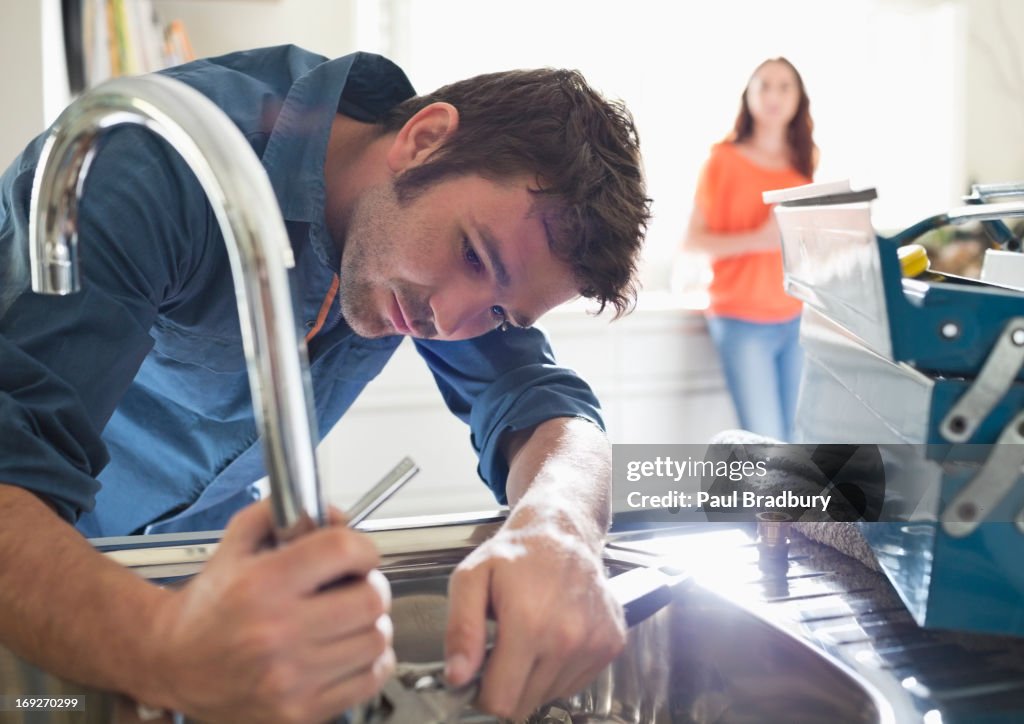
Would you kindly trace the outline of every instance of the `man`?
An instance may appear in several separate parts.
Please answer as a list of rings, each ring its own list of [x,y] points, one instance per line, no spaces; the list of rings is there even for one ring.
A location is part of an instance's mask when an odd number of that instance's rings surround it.
[[[359,53],[332,61],[290,46],[234,54],[166,71],[210,96],[242,130],[263,162],[278,198],[297,262],[291,281],[307,337],[319,429],[328,431],[405,336],[413,336],[452,411],[470,425],[483,479],[513,510],[501,531],[466,559],[451,578],[446,675],[455,685],[467,681],[482,664],[488,609],[500,631],[485,671],[479,705],[501,716],[521,717],[544,701],[580,689],[622,648],[622,614],[608,591],[599,555],[609,518],[610,456],[593,393],[574,373],[557,367],[534,320],[556,305],[581,294],[623,312],[632,302],[637,253],[648,216],[635,133],[627,111],[603,100],[572,71],[524,71],[480,76],[417,98],[402,71],[381,57]],[[253,504],[252,483],[263,475],[225,246],[198,183],[175,153],[152,133],[128,127],[114,130],[91,164],[79,220],[83,244],[83,293],[58,299],[27,292],[27,218],[32,177],[42,140],[33,141],[0,182],[0,641],[53,672],[207,720],[321,721],[373,694],[393,669],[388,590],[370,540],[340,524],[316,531],[279,550],[262,547],[270,526],[267,504]],[[205,570],[180,591],[158,590],[96,554],[82,536],[211,529],[238,512]],[[354,582],[322,591],[324,585],[347,575]]]

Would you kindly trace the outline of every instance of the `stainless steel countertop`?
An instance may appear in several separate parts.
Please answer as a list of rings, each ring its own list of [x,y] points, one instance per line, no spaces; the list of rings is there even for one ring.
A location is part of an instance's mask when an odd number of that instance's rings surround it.
[[[1024,721],[1024,639],[920,628],[910,615],[886,577],[836,550],[792,532],[786,564],[762,560],[751,530],[711,524],[704,533],[671,537],[666,530],[651,541],[620,539],[612,545],[668,556],[693,569],[696,582],[723,598],[750,611],[846,665],[894,702],[910,704],[927,724]]]

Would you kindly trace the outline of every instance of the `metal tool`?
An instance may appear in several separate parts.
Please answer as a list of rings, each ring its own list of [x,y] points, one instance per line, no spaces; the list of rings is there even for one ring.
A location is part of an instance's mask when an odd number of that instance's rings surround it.
[[[445,677],[445,665],[443,661],[420,663],[399,662],[395,673],[375,698],[353,717],[352,724],[447,724],[460,721],[460,713],[477,697],[483,672],[493,645],[488,643],[483,662],[472,679],[457,688],[447,685]],[[690,577],[687,573],[667,567],[651,567],[639,566],[609,579],[609,585],[613,594],[623,608],[626,625],[631,628],[649,618],[671,602],[674,589]]]
[[[420,469],[410,457],[405,457],[377,483],[351,506],[346,511],[349,527],[355,528],[366,518],[418,473]]]
[[[213,541],[176,546],[172,545],[146,548],[129,548],[104,551],[104,555],[126,567],[135,568],[151,566],[170,566],[205,563],[215,552],[219,542]],[[420,469],[409,456],[405,457],[365,494],[358,499],[346,512],[349,527],[355,528],[418,473]]]
[[[354,724],[445,724],[459,721],[459,715],[476,697],[479,691],[481,676],[480,671],[467,683],[459,687],[451,687],[445,683],[443,662],[412,663],[400,661],[395,672],[363,714],[354,718]]]

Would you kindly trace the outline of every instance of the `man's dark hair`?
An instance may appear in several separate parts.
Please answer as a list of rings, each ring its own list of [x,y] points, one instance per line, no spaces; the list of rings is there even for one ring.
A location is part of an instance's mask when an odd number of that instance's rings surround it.
[[[399,199],[407,200],[442,179],[473,173],[498,182],[519,175],[535,178],[540,209],[553,255],[571,267],[580,295],[600,302],[598,313],[611,303],[618,317],[630,310],[636,301],[638,256],[651,212],[642,172],[638,137],[631,114],[622,103],[603,99],[576,70],[538,69],[485,74],[445,86],[432,93],[408,99],[390,110],[381,121],[385,132],[397,131],[417,112],[433,102],[449,102],[459,111],[459,123],[452,137],[423,164],[401,174],[395,181]]]

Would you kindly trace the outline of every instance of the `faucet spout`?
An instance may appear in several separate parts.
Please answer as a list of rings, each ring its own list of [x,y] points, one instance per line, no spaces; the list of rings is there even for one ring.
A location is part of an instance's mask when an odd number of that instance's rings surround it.
[[[276,197],[261,163],[239,130],[213,102],[194,89],[169,77],[152,76],[113,79],[87,92],[64,111],[44,145],[34,178],[30,217],[30,259],[33,291],[45,294],[70,294],[80,289],[77,214],[86,177],[99,140],[112,127],[124,124],[140,124],[165,139],[186,161],[208,196],[228,249],[255,414],[270,483],[276,538],[282,543],[325,523],[314,449],[316,426],[305,341],[297,334],[287,276],[294,259]]]

